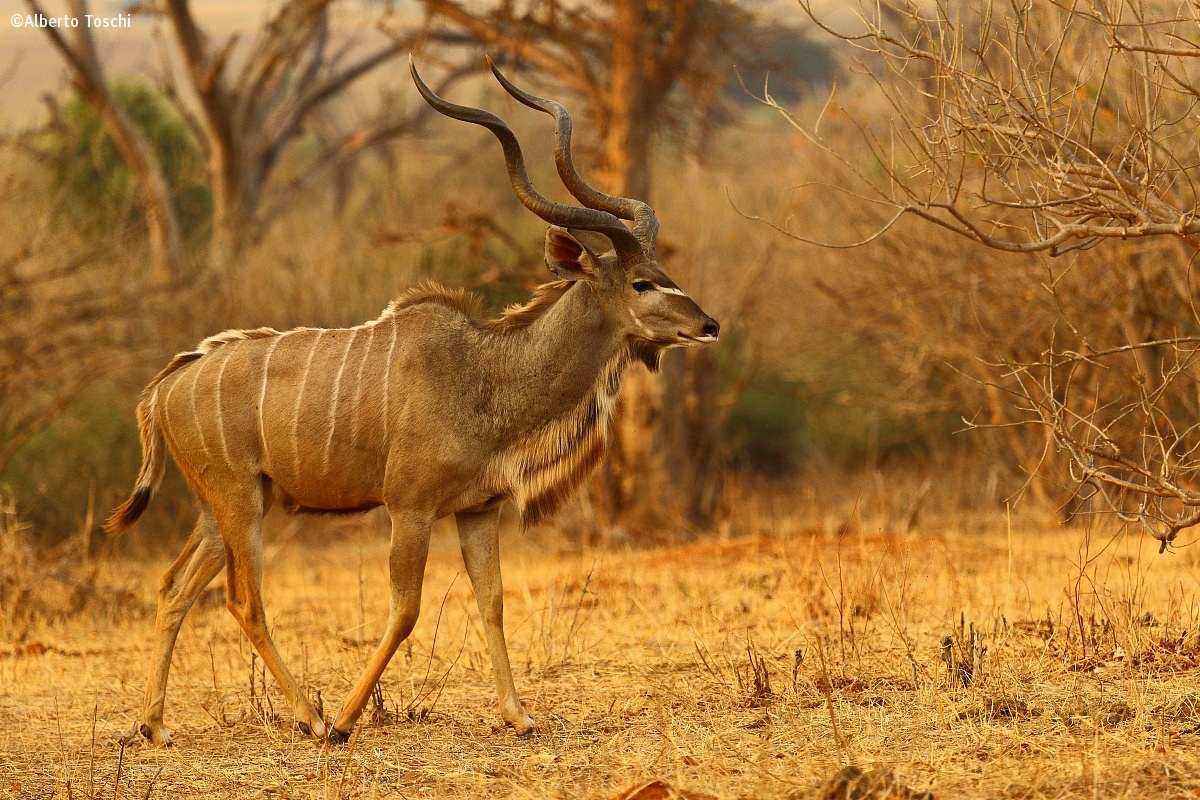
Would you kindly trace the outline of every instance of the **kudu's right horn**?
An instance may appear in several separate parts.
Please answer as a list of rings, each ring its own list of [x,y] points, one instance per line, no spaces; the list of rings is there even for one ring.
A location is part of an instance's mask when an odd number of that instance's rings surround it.
[[[450,103],[437,95],[423,82],[410,55],[410,71],[420,94],[435,110],[446,116],[485,127],[494,134],[502,146],[507,169],[514,192],[523,205],[546,222],[564,227],[599,232],[609,237],[621,263],[645,259],[652,251],[643,245],[642,238],[626,227],[614,213],[597,207],[583,208],[555,203],[539,193],[529,179],[520,146],[516,136],[501,118],[484,110]],[[616,199],[590,188],[575,172],[568,155],[566,161],[566,175],[563,179],[569,190],[583,202],[602,202],[594,198]],[[497,76],[508,91],[519,91],[496,71]],[[567,144],[569,148],[570,119],[563,109],[567,127]],[[589,197],[587,201],[576,191],[577,187]],[[653,211],[646,205],[650,220],[654,219]],[[560,164],[560,175],[564,174],[564,167]],[[655,220],[651,228],[658,228]],[[556,163],[560,159],[556,151]],[[626,203],[638,203],[627,199]]]
[[[515,85],[502,73],[489,56],[485,56],[488,64],[498,81],[507,92],[524,105],[551,115],[556,121],[554,158],[561,180],[570,193],[587,207],[608,212],[623,219],[634,221],[634,233],[647,255],[653,256],[658,229],[658,222],[654,211],[647,203],[634,199],[610,195],[596,189],[586,182],[574,167],[571,150],[572,120],[565,107],[556,101],[538,97],[526,92]]]

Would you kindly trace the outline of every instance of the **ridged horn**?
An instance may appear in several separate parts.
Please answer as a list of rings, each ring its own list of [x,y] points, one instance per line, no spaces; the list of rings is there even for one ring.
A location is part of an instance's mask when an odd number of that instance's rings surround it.
[[[574,207],[556,203],[541,195],[533,186],[528,176],[519,142],[507,124],[497,116],[481,109],[453,104],[436,95],[422,80],[410,55],[410,71],[420,94],[436,111],[451,118],[485,127],[494,134],[502,146],[507,169],[514,192],[523,205],[546,222],[564,227],[600,232],[608,237],[622,262],[646,256],[638,238],[614,214],[599,209]]]
[[[574,167],[571,150],[572,120],[565,107],[555,101],[538,97],[522,90],[506,78],[490,58],[486,57],[488,65],[499,82],[507,92],[524,105],[551,115],[555,120],[555,161],[561,180],[572,195],[589,208],[601,210],[634,222],[634,233],[641,243],[647,255],[653,256],[659,225],[654,211],[647,203],[634,199],[610,195],[596,189],[586,182]]]

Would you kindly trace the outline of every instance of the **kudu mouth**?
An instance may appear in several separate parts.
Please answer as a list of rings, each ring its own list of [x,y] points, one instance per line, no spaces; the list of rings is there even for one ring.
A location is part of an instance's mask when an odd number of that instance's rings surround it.
[[[709,318],[702,324],[698,335],[687,334],[681,331],[676,334],[676,338],[683,341],[687,345],[698,345],[709,344],[717,342],[719,337],[720,325],[716,320]]]

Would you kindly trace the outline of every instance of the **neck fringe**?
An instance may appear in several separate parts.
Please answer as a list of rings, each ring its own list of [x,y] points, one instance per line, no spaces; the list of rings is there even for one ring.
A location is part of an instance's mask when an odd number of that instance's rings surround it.
[[[524,304],[513,304],[504,309],[498,318],[482,319],[482,303],[479,297],[462,289],[449,289],[435,282],[427,281],[409,290],[391,302],[384,312],[384,316],[393,316],[404,309],[427,303],[437,304],[461,313],[482,329],[496,331],[511,331],[528,327],[552,308],[574,284],[570,281],[555,281],[539,285],[534,289],[532,299]]]
[[[599,372],[591,390],[574,409],[548,422],[529,436],[497,455],[490,469],[490,482],[504,490],[517,507],[524,528],[530,526],[556,512],[601,463],[608,448],[609,425],[619,393],[624,371],[635,356],[629,347],[621,347]]]

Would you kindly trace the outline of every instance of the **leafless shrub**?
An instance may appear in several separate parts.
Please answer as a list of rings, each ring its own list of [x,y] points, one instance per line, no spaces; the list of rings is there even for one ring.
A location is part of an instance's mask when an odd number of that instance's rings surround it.
[[[917,791],[904,784],[892,771],[885,768],[876,768],[865,771],[855,766],[848,766],[838,770],[817,792],[806,795],[817,800],[933,800],[934,794],[928,791]],[[789,799],[800,800],[806,794],[794,793],[789,795]]]
[[[774,694],[771,687],[770,676],[764,656],[758,651],[751,640],[746,646],[747,666],[745,670],[735,667],[734,672],[739,689],[744,696],[747,706],[754,708],[768,706],[774,701]]]
[[[998,365],[1005,386],[1033,423],[1044,426],[1055,445],[1067,456],[1070,473],[1083,497],[1095,497],[1124,521],[1139,523],[1159,541],[1163,551],[1181,531],[1200,523],[1200,493],[1198,486],[1200,427],[1197,401],[1199,337],[1185,336],[1106,347],[1093,347],[1082,335],[1083,348],[1047,349],[1038,360]]]
[[[30,604],[36,581],[34,565],[33,549],[28,539],[28,526],[19,521],[12,492],[7,490],[0,494],[0,562],[5,563],[5,569],[0,572],[0,607],[3,611],[2,624],[6,635],[11,636],[12,632],[26,624],[31,613]]]
[[[29,225],[17,230],[18,220],[12,220],[11,236],[0,249],[0,472],[24,444],[54,421],[94,379],[134,360],[140,353],[136,347],[120,351],[106,350],[103,345],[125,340],[134,307],[132,287],[114,279],[112,259],[117,246],[129,244],[118,236],[102,248],[75,248],[69,234],[64,235],[48,216],[38,219],[21,218]],[[26,200],[20,191],[12,190],[9,198],[16,203]]]
[[[1140,0],[1061,6],[1046,2],[1020,5],[970,1],[961,3],[939,2],[927,7],[891,3],[861,11],[856,31],[835,30],[802,4],[818,27],[859,49],[859,61],[894,116],[885,129],[865,123],[858,127],[874,158],[870,170],[847,162],[867,198],[887,209],[889,227],[902,215],[914,215],[990,247],[1011,252],[1049,251],[1053,255],[1094,246],[1102,239],[1172,236],[1194,245],[1200,221],[1193,219],[1197,195],[1189,171],[1189,142],[1200,118],[1195,105],[1200,47],[1182,46],[1196,24],[1195,9],[1175,13]],[[840,152],[818,132],[781,109],[806,139],[833,154]]]
[[[984,637],[981,631],[977,631],[974,622],[967,624],[964,617],[960,617],[960,625],[954,635],[946,635],[940,641],[940,658],[945,663],[951,684],[969,688],[982,681],[984,674],[984,659],[988,649],[984,642]]]
[[[208,262],[221,273],[298,199],[324,181],[343,188],[347,175],[359,157],[411,132],[429,112],[423,106],[410,113],[385,95],[377,113],[365,119],[327,113],[329,104],[368,74],[423,43],[424,31],[393,26],[396,19],[390,4],[378,15],[376,41],[366,44],[371,37],[338,35],[333,26],[333,0],[295,0],[276,7],[243,50],[237,35],[221,37],[203,29],[188,2],[139,4],[137,12],[162,19],[171,36],[158,36],[163,94],[174,102],[208,157],[213,211]],[[185,249],[177,212],[160,160],[144,136],[115,98],[93,36],[86,25],[62,32],[56,27],[44,28],[50,43],[63,58],[81,95],[94,107],[137,182],[155,264],[161,272],[177,277],[182,273]],[[65,0],[70,16],[82,19],[90,10],[86,0]],[[53,17],[38,0],[25,0],[31,11]],[[451,70],[449,82],[472,70]],[[183,81],[178,80],[176,64],[182,64]],[[303,139],[310,147],[293,146]]]
[[[1191,274],[1200,228],[1193,150],[1200,114],[1200,48],[1191,42],[1198,11],[1132,0],[1061,5],[1048,2],[999,4],[970,1],[923,6],[895,3],[864,8],[854,28],[835,29],[802,4],[819,27],[856,49],[858,67],[888,108],[889,120],[857,118],[856,129],[865,152],[858,156],[831,135],[824,115],[838,111],[833,99],[812,126],[802,122],[765,92],[761,100],[781,113],[805,141],[841,165],[850,182],[836,188],[879,211],[872,231],[855,242],[824,246],[854,247],[875,241],[905,216],[914,216],[972,242],[1005,253],[1078,256],[1106,241],[1120,241],[1121,258],[1084,278],[1094,286],[1071,286],[1084,259],[1058,267],[1040,260],[1041,276],[1026,274],[1024,290],[1040,295],[1051,318],[1038,324],[1037,347],[975,346],[968,377],[980,385],[994,413],[969,417],[968,426],[998,429],[1031,426],[1036,434],[1019,445],[1021,467],[1071,487],[1078,501],[1092,494],[1124,520],[1140,524],[1167,547],[1180,531],[1200,523],[1195,454],[1198,447],[1195,357],[1200,338]],[[812,237],[773,225],[791,237],[814,243]],[[991,277],[967,268],[963,277],[985,281]],[[975,316],[986,316],[996,307],[981,303]],[[963,328],[952,325],[942,330],[951,337]]]
[[[11,489],[0,485],[0,562],[5,566],[0,572],[0,640],[12,643],[19,653],[37,654],[60,649],[57,645],[41,641],[35,636],[38,626],[62,620],[91,616],[126,618],[146,615],[149,607],[127,589],[107,583],[99,577],[100,570],[82,557],[78,539],[53,549],[42,548],[32,534],[32,528],[20,519],[15,496]]]

